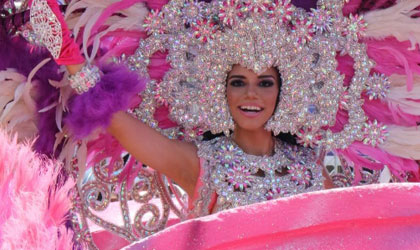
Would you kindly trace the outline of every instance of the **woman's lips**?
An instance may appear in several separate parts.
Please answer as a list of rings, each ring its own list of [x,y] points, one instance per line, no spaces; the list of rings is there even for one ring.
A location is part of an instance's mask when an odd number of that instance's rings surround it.
[[[247,110],[240,107],[238,107],[239,110],[241,114],[245,116],[250,118],[254,118],[258,116],[264,109],[259,107],[261,109],[259,110],[251,110],[247,111]]]

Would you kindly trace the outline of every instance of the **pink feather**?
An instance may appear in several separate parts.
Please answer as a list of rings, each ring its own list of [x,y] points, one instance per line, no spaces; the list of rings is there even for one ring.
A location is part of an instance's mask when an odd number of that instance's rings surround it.
[[[417,122],[420,122],[420,116],[415,116],[404,112],[397,106],[391,103],[387,103],[380,100],[370,100],[364,95],[365,102],[363,108],[367,116],[372,120],[377,120],[384,124],[388,125],[393,124],[403,126],[415,126]]]
[[[169,118],[169,112],[168,107],[160,106],[162,107],[157,108],[155,112],[154,117],[159,123],[159,128],[164,129],[173,128],[179,126]]]
[[[96,21],[91,30],[91,35],[95,35],[99,29],[111,15],[117,12],[130,7],[134,4],[144,1],[140,0],[122,0],[124,1],[119,1],[112,4],[107,7],[102,13]]]
[[[375,61],[377,65],[376,64],[375,70],[389,76],[393,74],[407,75],[407,88],[409,91],[412,87],[413,81],[413,74],[415,73],[420,74],[420,54],[415,50],[409,50],[410,46],[410,42],[406,41],[401,43],[394,38],[387,38],[383,40],[377,40],[371,39],[364,41],[368,46],[368,50],[367,50],[369,57]]]
[[[160,52],[156,52],[150,59],[150,63],[148,68],[149,70],[149,74],[152,79],[160,81],[163,77],[166,72],[171,68],[170,64],[166,61],[167,52],[164,53]]]
[[[345,110],[339,109],[336,116],[336,122],[334,126],[328,128],[333,132],[336,133],[342,131],[344,127],[344,125],[348,123],[348,114]],[[323,128],[326,129],[327,129],[327,127]]]
[[[407,90],[410,91],[412,90],[413,86],[413,72],[409,64],[408,60],[401,52],[396,49],[389,46],[382,46],[384,47],[379,47],[378,49],[387,51],[389,53],[395,57],[396,62],[397,62],[403,66],[405,71],[405,75],[407,76]]]
[[[75,183],[70,179],[61,183],[55,182],[63,177],[59,175],[62,170],[62,166],[57,162],[42,158],[31,150],[31,144],[18,144],[16,136],[12,138],[7,135],[4,131],[0,130],[0,201],[0,245],[0,249],[72,249],[73,245],[72,241],[73,237],[73,233],[67,230],[64,224],[65,218],[71,206],[71,201],[68,196],[71,189]]]
[[[381,170],[385,164],[387,165],[391,172],[402,180],[402,176],[403,176],[409,173],[414,173],[415,177],[419,178],[418,172],[419,170],[419,166],[414,160],[406,159],[389,154],[378,148],[375,148],[369,145],[364,144],[360,142],[355,142],[348,147],[347,149],[337,150],[337,153],[345,157],[349,161],[354,163],[356,169],[360,170],[361,167],[365,167],[374,170]],[[361,175],[356,175],[355,182],[356,184],[360,179]],[[365,157],[368,156],[376,161],[374,162],[369,160]]]
[[[349,86],[352,78],[354,74],[354,70],[353,66],[354,64],[354,60],[351,56],[347,55],[342,56],[338,55],[337,55],[336,59],[338,63],[337,69],[341,74],[345,75],[344,84],[342,85],[347,86]]]
[[[101,44],[106,49],[106,53],[99,59],[101,62],[105,62],[113,57],[118,57],[124,54],[129,55],[133,54],[138,46],[139,40],[145,38],[146,34],[143,32],[134,33],[126,31],[122,32],[117,31],[111,32],[108,34],[114,36],[107,41],[105,38]],[[130,37],[125,37],[128,35]]]
[[[354,14],[362,12],[370,11],[383,8],[386,8],[390,6],[395,4],[396,0],[351,0],[344,6],[343,10],[343,14],[347,17],[350,13]]]
[[[155,9],[159,9],[159,10],[161,9],[163,5],[167,4],[170,1],[168,0],[146,0],[146,3],[149,8],[154,10]]]
[[[345,5],[342,11],[345,16],[348,16],[350,13],[355,14],[359,8],[362,2],[362,0],[351,0]]]
[[[396,0],[373,0],[369,2],[373,3],[372,4],[372,5],[369,9],[369,11],[372,11],[377,9],[391,7],[389,6],[395,4]]]

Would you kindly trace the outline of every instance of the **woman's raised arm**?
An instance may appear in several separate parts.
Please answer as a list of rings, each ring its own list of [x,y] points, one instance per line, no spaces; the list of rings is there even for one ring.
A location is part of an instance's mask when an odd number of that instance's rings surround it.
[[[189,143],[176,140],[172,140],[162,135],[145,124],[122,111],[114,113],[108,130],[130,154],[143,163],[164,174],[173,180],[178,184],[192,197],[197,179],[199,174],[199,159],[197,155],[197,148],[193,143]]]
[[[176,140],[171,140],[123,111],[119,111],[111,115],[111,121],[107,129],[120,143],[127,151],[139,161],[164,174],[180,185],[191,197],[194,191],[195,185],[199,172],[199,160],[197,156],[197,147],[192,143],[183,142]],[[84,64],[79,64],[75,65],[70,65],[66,66],[69,74],[73,75],[80,71],[84,66]],[[114,98],[128,98],[125,96],[114,96]]]

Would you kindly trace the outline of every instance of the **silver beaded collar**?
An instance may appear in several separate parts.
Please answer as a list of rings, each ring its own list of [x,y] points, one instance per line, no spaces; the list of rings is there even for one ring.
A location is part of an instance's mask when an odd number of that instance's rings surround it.
[[[316,164],[316,156],[314,151],[308,148],[296,147],[285,144],[280,140],[276,140],[275,145],[275,152],[273,156],[257,156],[246,154],[230,137],[220,137],[210,141],[198,143],[198,155],[203,161],[203,168],[207,173],[202,181],[205,183],[209,183],[208,188],[216,192],[218,196],[215,212],[230,208],[251,204],[281,197],[285,197],[300,193],[323,189],[323,184],[322,167]]]

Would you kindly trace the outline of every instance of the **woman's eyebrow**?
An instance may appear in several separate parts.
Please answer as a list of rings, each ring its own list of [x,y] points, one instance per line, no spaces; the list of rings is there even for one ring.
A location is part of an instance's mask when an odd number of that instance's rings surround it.
[[[246,77],[242,75],[232,75],[231,77],[230,75],[228,79],[235,78],[242,79],[246,79]],[[275,77],[271,75],[262,75],[257,77],[260,79],[265,78],[271,78],[275,79]]]
[[[275,77],[271,75],[262,75],[257,77],[260,79],[263,78],[271,78],[275,79]]]
[[[234,78],[245,79],[246,77],[242,75],[232,75],[231,77],[230,75],[228,79]]]

